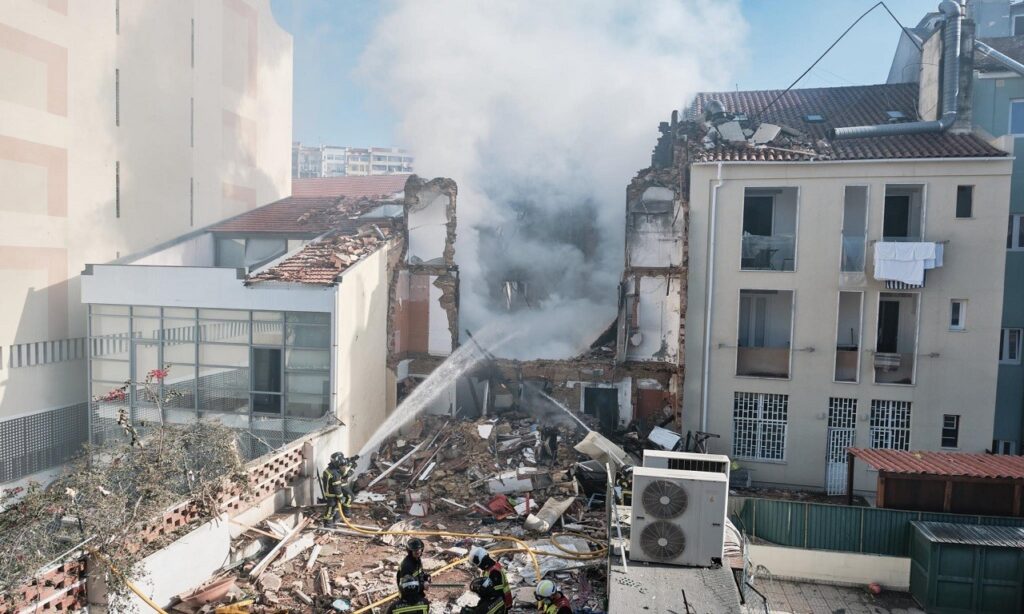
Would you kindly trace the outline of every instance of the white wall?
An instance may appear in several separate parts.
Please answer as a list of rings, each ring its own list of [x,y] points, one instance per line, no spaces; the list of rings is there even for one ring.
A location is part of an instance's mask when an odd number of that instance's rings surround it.
[[[678,346],[680,317],[680,280],[674,277],[660,276],[655,277],[643,276],[640,280],[638,322],[642,338],[638,346],[628,339],[627,357],[631,360],[675,362],[679,350]]]
[[[346,425],[346,453],[356,453],[385,419],[387,408],[387,353],[388,285],[387,262],[389,247],[385,247],[366,257],[345,271],[337,288],[337,301],[335,315],[334,376],[336,416]]]
[[[0,303],[0,348],[4,348],[4,367],[0,368],[0,417],[85,401],[85,361],[74,362],[76,374],[39,383],[31,371],[47,367],[7,368],[6,347],[11,344],[81,337],[85,335],[85,316],[79,299],[80,273],[86,263],[109,262],[290,193],[290,160],[292,85],[292,40],[273,20],[268,0],[93,0],[0,2],[0,184],[0,280],[5,296]],[[117,213],[115,163],[120,162],[120,217]],[[195,63],[191,56],[193,19],[195,24]],[[194,143],[190,140],[192,108],[195,116]],[[119,110],[119,126],[115,122],[115,101]],[[114,9],[119,8],[119,33]]]
[[[775,578],[864,587],[874,581],[887,590],[909,591],[910,558],[794,548],[757,544],[747,544],[752,567],[764,565]]]
[[[430,263],[442,261],[447,235],[447,210],[450,200],[449,196],[434,189],[424,189],[419,193],[420,203],[414,207],[408,207],[408,231],[409,241],[407,255],[408,262],[417,262]]]
[[[131,262],[134,265],[185,266],[192,267],[209,267],[215,265],[215,242],[213,233],[203,233],[193,237],[173,244],[162,250],[145,255]]]

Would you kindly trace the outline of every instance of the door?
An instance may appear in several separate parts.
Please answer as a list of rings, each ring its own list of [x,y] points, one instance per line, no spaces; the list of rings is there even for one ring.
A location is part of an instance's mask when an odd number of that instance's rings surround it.
[[[856,399],[832,397],[829,404],[826,455],[826,494],[831,496],[845,494],[847,487],[847,481],[848,461],[846,449],[854,445],[855,437]]]
[[[598,388],[586,387],[584,393],[584,414],[596,417],[600,425],[600,430],[606,433],[614,432],[618,419],[618,388]]]
[[[885,196],[883,220],[883,239],[886,240],[890,238],[905,238],[910,236],[910,196],[906,195]]]
[[[879,309],[876,352],[894,353],[897,352],[898,344],[900,302],[892,300],[880,300],[879,305]]]

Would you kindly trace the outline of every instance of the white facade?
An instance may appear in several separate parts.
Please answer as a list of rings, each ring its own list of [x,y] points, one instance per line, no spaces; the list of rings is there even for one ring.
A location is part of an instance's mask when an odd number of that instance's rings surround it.
[[[290,193],[288,144],[291,140],[292,40],[274,21],[267,0],[93,1],[0,2],[0,184],[0,281],[5,289],[0,312],[0,420],[51,409],[68,408],[86,402],[85,313],[80,300],[80,274],[86,263],[111,261]],[[1,459],[0,482],[14,473],[33,469],[12,456]]]
[[[736,458],[756,482],[814,488],[826,486],[828,440],[840,459],[846,446],[931,450],[951,449],[952,416],[956,416],[955,449],[968,452],[984,451],[991,443],[1004,267],[1002,237],[1005,233],[1011,162],[1009,158],[842,162],[698,164],[692,165],[684,413],[687,429],[710,431],[722,437],[711,441],[711,451]],[[883,238],[888,195],[892,208],[906,194],[911,219],[907,231],[920,241],[941,243],[945,253],[943,267],[927,271],[923,288],[890,290],[874,278],[872,246]],[[751,253],[744,218],[759,199],[768,197],[773,208],[771,241]],[[956,217],[958,186],[973,186],[973,212],[970,217]],[[874,489],[874,476],[859,466],[854,487],[864,491]],[[966,319],[954,320],[952,302],[966,300]],[[711,207],[716,209],[712,236]],[[791,256],[775,258],[789,248]]]

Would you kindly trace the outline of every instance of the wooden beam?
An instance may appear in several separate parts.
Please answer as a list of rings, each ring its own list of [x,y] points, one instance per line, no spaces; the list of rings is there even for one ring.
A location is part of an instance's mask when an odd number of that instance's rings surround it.
[[[946,479],[945,484],[943,506],[943,511],[947,513],[951,513],[951,508],[953,492],[953,485],[954,483],[952,479]]]
[[[422,447],[424,442],[421,441],[409,452],[369,483],[366,487],[367,490],[387,476],[400,466]]]
[[[885,473],[879,472],[877,483],[876,500],[876,506],[879,508],[885,508],[885,498],[886,478]]]
[[[1022,496],[1024,493],[1024,483],[1017,481],[1014,486],[1014,490],[1012,506],[1012,516],[1021,516]]]

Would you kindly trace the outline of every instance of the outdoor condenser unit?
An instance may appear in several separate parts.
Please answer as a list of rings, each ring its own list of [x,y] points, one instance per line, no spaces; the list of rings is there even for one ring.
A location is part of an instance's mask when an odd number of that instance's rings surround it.
[[[676,470],[721,473],[725,475],[728,481],[730,474],[731,461],[728,456],[722,455],[673,451],[651,450],[643,450],[643,467],[670,469]]]
[[[713,565],[713,559],[721,560],[723,554],[728,486],[728,477],[723,473],[687,471],[641,467],[635,467],[633,471],[632,498],[632,518],[629,555],[631,560],[677,565],[706,567]]]

